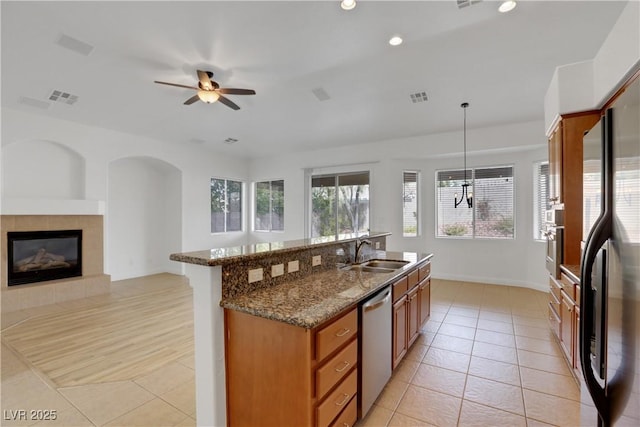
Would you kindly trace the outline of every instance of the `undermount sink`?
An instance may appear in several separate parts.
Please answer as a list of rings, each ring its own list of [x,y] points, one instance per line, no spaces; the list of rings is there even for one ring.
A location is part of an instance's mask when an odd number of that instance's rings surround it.
[[[367,272],[380,273],[389,273],[394,271],[400,268],[409,263],[409,261],[386,260],[382,260],[374,259],[375,260],[370,260],[361,264],[352,264],[345,266],[340,269],[345,270],[350,270]]]
[[[390,269],[394,270],[400,268],[409,263],[409,261],[387,260],[371,260],[363,264],[364,265],[370,267]]]
[[[378,273],[389,273],[394,271],[394,269],[379,267],[375,267],[369,266],[365,264],[353,264],[342,267],[341,270],[360,271]]]

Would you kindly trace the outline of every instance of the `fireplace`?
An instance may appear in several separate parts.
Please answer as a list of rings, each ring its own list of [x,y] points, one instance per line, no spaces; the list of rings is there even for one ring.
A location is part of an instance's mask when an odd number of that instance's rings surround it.
[[[9,286],[80,276],[82,275],[82,230],[55,230],[51,231],[7,232],[8,254],[7,277]]]

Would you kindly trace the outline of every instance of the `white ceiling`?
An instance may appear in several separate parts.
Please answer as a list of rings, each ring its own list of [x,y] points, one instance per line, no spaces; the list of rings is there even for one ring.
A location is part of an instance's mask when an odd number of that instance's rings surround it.
[[[2,108],[13,108],[67,120],[142,135],[179,144],[194,144],[194,139],[218,151],[245,157],[259,157],[272,153],[349,145],[460,129],[462,122],[461,102],[469,101],[468,128],[543,119],[543,99],[556,66],[593,59],[626,3],[608,1],[520,1],[514,12],[498,14],[496,2],[487,0],[459,10],[455,1],[360,1],[354,11],[342,11],[337,0],[328,1],[188,2],[2,2]],[[197,69],[211,70],[222,87],[255,88],[256,96],[228,96],[242,108],[236,112],[220,104],[182,104],[194,91],[154,84],[156,80],[195,85]],[[45,110],[18,102],[24,97],[45,101],[54,88],[79,96],[74,106],[52,102]],[[64,34],[95,46],[87,57],[57,45],[56,41]],[[426,91],[429,101],[412,104],[409,94]],[[386,41],[396,33],[404,37],[404,44],[392,48]],[[323,88],[331,98],[320,102],[311,90]],[[231,146],[222,142],[229,137],[240,140]]]

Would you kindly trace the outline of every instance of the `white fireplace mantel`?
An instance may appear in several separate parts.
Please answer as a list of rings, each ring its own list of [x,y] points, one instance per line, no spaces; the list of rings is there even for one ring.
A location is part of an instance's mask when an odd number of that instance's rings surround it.
[[[50,199],[8,198],[3,198],[0,207],[0,214],[5,215],[104,215],[105,209],[105,201],[93,200]]]

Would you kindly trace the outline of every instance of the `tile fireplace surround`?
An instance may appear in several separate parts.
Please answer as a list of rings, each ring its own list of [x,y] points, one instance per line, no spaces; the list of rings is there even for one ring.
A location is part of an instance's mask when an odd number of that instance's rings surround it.
[[[110,292],[110,276],[104,274],[103,257],[103,215],[0,215],[1,238],[0,245],[1,256],[0,261],[0,286],[2,311],[7,312],[104,294]],[[82,276],[23,285],[7,286],[7,233],[13,231],[31,231],[64,230],[81,229],[83,233],[82,246],[83,272]]]

